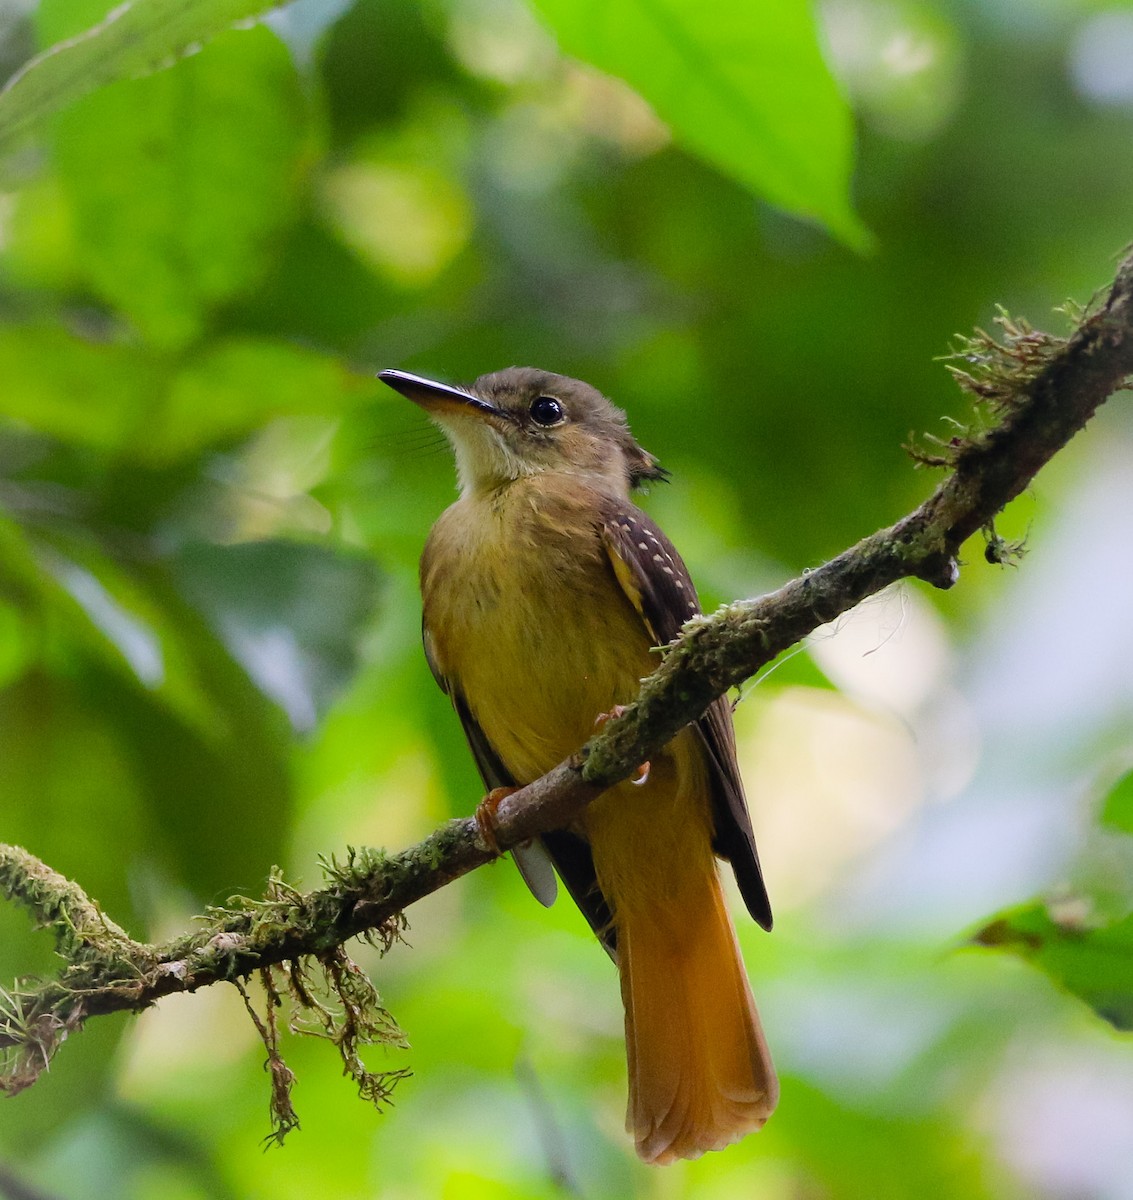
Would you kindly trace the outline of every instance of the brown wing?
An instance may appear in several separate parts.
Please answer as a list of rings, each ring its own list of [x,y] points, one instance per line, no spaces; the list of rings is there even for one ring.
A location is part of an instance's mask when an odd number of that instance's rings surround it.
[[[521,875],[534,896],[547,907],[554,902],[556,890],[554,871],[559,875],[575,903],[608,953],[616,959],[616,940],[611,911],[598,886],[591,851],[586,841],[571,832],[563,830],[545,834],[541,838],[514,848],[512,854]],[[430,670],[441,689],[450,697],[482,779],[488,789],[515,786],[515,781],[504,766],[472,714],[464,697],[440,670],[431,649],[428,630],[423,627],[423,643]]]
[[[621,586],[641,615],[655,644],[664,646],[675,638],[684,622],[701,611],[695,588],[680,556],[667,537],[647,515],[627,501],[612,502],[604,516],[604,535],[610,559]],[[706,750],[712,779],[715,853],[730,862],[747,909],[763,929],[771,930],[772,917],[738,767],[731,710],[725,697],[714,702],[695,726]]]

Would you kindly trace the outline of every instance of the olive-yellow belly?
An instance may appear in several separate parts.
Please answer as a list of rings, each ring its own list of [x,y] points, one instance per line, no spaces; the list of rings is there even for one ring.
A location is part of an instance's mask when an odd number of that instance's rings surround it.
[[[466,497],[446,511],[432,533],[422,565],[426,639],[436,667],[465,700],[495,752],[518,784],[531,782],[573,753],[593,735],[598,717],[637,694],[642,679],[658,665],[644,621],[617,581],[591,507],[544,489],[534,504],[520,481],[502,504]],[[620,784],[589,807],[582,828],[593,845],[600,886],[620,908],[656,903],[680,884],[682,861],[700,873],[711,869],[708,787],[700,745],[685,731],[652,761],[645,784]]]

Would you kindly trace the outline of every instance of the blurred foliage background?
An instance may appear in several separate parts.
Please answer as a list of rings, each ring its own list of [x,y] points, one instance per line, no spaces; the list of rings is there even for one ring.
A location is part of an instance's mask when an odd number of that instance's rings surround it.
[[[1057,302],[1089,299],[1133,233],[1133,8],[1088,0],[826,0],[817,10],[823,44],[857,127],[853,209],[844,194],[850,127],[819,65],[781,57],[758,94],[781,102],[771,132],[823,164],[811,189],[733,156],[632,29],[610,25],[605,57],[594,48],[597,7],[512,0],[297,0],[157,72],[77,96],[0,148],[0,833],[76,879],[138,937],[167,937],[234,893],[257,895],[273,862],[296,884],[319,883],[318,857],[354,844],[406,845],[480,797],[469,754],[419,651],[415,562],[430,523],[454,494],[448,451],[416,411],[373,379],[390,365],[460,381],[517,362],[590,379],[629,411],[636,434],[675,477],[645,501],[688,559],[706,607],[772,586],[903,513],[933,484],[900,450],[912,430],[946,435],[966,407],[937,362],[954,332],[993,320],[996,303],[1060,330]],[[233,988],[214,987],[133,1019],[93,1020],[32,1090],[0,1104],[0,1195],[73,1198],[411,1197],[1118,1198],[1133,1197],[1133,1044],[1133,901],[1133,624],[1129,620],[1133,418],[1116,399],[1000,523],[1032,551],[1018,570],[987,566],[976,545],[952,594],[906,585],[839,622],[746,691],[736,713],[742,759],[777,917],[771,938],[744,922],[739,933],[783,1078],[783,1103],[766,1130],[724,1153],[659,1172],[639,1165],[621,1131],[625,1083],[619,997],[611,967],[568,904],[541,911],[509,865],[482,871],[416,906],[404,944],[369,966],[412,1049],[371,1051],[370,1067],[413,1068],[382,1114],[358,1101],[331,1048],[303,1038],[286,1045],[303,1129],[269,1152],[264,1052]],[[106,14],[106,0],[2,0],[0,77]],[[53,971],[49,938],[0,905],[0,980]],[[726,46],[805,22],[805,9],[734,3]],[[984,940],[1026,948],[1024,957],[970,946],[973,932],[995,920]],[[654,93],[649,104],[624,81],[563,55],[565,46]],[[800,79],[815,84],[813,111],[792,97]]]

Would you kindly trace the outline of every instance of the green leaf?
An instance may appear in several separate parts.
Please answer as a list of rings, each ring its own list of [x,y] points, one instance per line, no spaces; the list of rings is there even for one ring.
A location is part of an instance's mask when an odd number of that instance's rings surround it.
[[[239,21],[275,6],[267,0],[129,0],[116,6],[94,26],[49,48],[18,71],[0,93],[0,148],[47,115],[61,109],[107,83],[153,72]],[[73,23],[74,17],[68,13],[62,20]]]
[[[150,78],[118,82],[82,100],[59,115],[55,132],[54,153],[64,194],[72,208],[80,268],[90,289],[127,316],[152,344],[177,349],[199,336],[217,307],[250,290],[268,269],[277,240],[294,217],[304,147],[306,111],[292,60],[284,45],[265,28],[222,34],[200,53]]]
[[[71,444],[115,452],[152,466],[164,466],[190,457],[215,444],[243,436],[277,416],[316,413],[339,413],[372,400],[382,389],[375,379],[351,372],[336,358],[266,338],[241,337],[211,342],[183,360],[129,345],[90,342],[54,326],[0,327],[0,415],[27,428]]]
[[[180,589],[205,616],[260,690],[285,710],[295,730],[309,732],[353,675],[359,664],[359,643],[364,630],[373,619],[379,581],[377,569],[369,559],[303,543],[274,540],[225,546],[200,543],[183,547],[174,565]],[[320,597],[317,607],[309,603],[312,596]]]
[[[0,592],[18,600],[15,609],[1,609],[0,632],[13,640],[0,655],[0,662],[15,678],[34,666],[68,675],[77,661],[98,665],[99,670],[115,674],[204,735],[213,732],[217,722],[193,666],[193,649],[166,613],[145,572],[132,572],[83,534],[71,534],[58,522],[49,532],[23,526],[0,515]],[[13,617],[24,627],[13,626]]]
[[[719,0],[711,5],[692,0],[530,0],[557,36],[562,50],[628,81],[669,125],[680,143],[777,206],[826,225],[838,238],[859,249],[868,245],[870,236],[853,212],[847,195],[852,162],[852,120],[847,106],[821,55],[811,5],[804,0]]]
[[[1133,834],[1133,769],[1122,776],[1109,791],[1103,803],[1100,818],[1102,824],[1124,833]]]
[[[82,647],[92,663],[154,697],[154,702],[203,735],[215,733],[218,719],[197,675],[192,639],[176,624],[162,602],[162,590],[145,571],[132,572],[101,549],[57,532],[54,538],[59,548],[40,543],[34,551],[44,578],[44,599],[52,608],[58,639],[69,655]]]
[[[177,875],[201,898],[222,900],[236,888],[255,889],[261,882],[264,864],[281,860],[291,813],[292,786],[287,767],[288,746],[282,717],[204,625],[170,599],[168,614],[192,655],[193,668],[215,716],[211,731],[189,722],[117,672],[102,670],[96,662],[87,664],[81,678],[87,712],[102,711],[104,727],[117,752],[128,759],[138,786],[139,801],[163,837],[152,853],[177,864]]]
[[[1092,924],[1084,913],[1085,905],[1071,899],[1054,904],[1038,902],[1003,914],[980,931],[974,939],[980,945],[1008,950],[1033,963],[1061,986],[1088,1004],[1099,1016],[1120,1030],[1133,1030],[1133,913],[1102,924]]]
[[[138,427],[166,372],[137,347],[84,341],[61,328],[49,326],[0,327],[0,414],[36,431],[76,443],[104,449],[114,449]]]
[[[282,414],[336,413],[380,395],[381,385],[373,378],[352,373],[335,358],[269,339],[233,338],[208,345],[173,378],[163,408],[137,442],[135,455],[152,463],[165,463],[191,454],[215,442],[242,435]]]

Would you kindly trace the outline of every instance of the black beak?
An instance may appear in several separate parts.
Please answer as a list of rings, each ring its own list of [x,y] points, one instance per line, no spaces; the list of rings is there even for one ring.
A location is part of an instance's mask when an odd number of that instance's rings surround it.
[[[426,410],[441,410],[457,406],[463,410],[472,409],[486,414],[499,415],[499,410],[488,402],[463,389],[435,381],[407,372],[386,369],[379,372],[378,377],[386,384]]]

